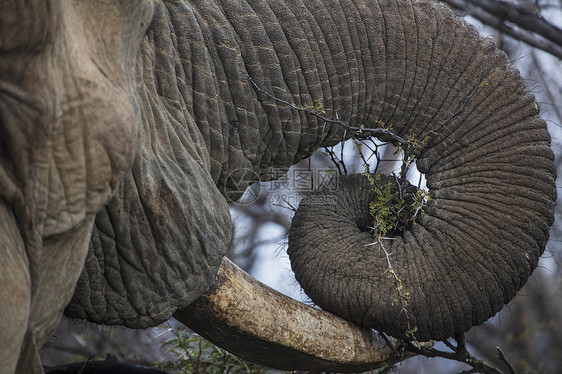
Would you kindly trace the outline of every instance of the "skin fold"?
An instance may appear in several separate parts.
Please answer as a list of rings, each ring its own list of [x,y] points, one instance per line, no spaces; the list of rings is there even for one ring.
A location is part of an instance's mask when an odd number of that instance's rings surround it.
[[[239,198],[248,184],[270,178],[272,169],[285,170],[323,146],[333,145],[351,135],[339,126],[295,110],[273,97],[303,108],[320,100],[327,111],[351,126],[380,127],[383,123],[404,139],[430,137],[416,153],[418,169],[426,175],[432,199],[423,218],[391,248],[413,294],[413,315],[421,340],[450,337],[488,319],[515,295],[533,270],[547,240],[555,198],[553,159],[548,132],[521,78],[502,53],[450,11],[432,1],[385,0],[127,1],[22,1],[10,0],[0,15],[0,251],[0,317],[2,373],[41,373],[36,351],[51,334],[62,314],[104,324],[143,328],[159,324],[174,315],[194,325],[206,325],[194,315],[230,322],[218,314],[252,314],[239,302],[219,312],[214,309],[224,256],[232,241],[232,225],[227,203]],[[357,253],[371,273],[346,282],[347,274],[334,273],[324,262],[338,263],[314,253],[333,250],[317,243],[356,243],[349,232],[333,240],[317,231],[311,218],[299,218],[291,235],[295,275],[316,303],[332,313],[402,338],[405,324],[389,295],[392,285],[382,277],[378,256]],[[327,360],[339,370],[374,367],[390,355],[372,354],[355,366],[315,349],[319,371]],[[368,330],[332,316],[341,334],[354,330],[359,350],[379,349]],[[249,359],[260,341],[234,328]],[[326,292],[326,271],[345,281],[333,292]],[[351,184],[348,191],[358,202],[369,201]],[[360,246],[345,246],[343,258],[351,258]],[[363,294],[364,304],[345,297],[350,294]],[[266,363],[275,350],[252,359]],[[413,291],[424,282],[432,283],[422,292]],[[278,366],[297,370],[290,360]],[[476,298],[486,301],[476,308]],[[198,313],[203,301],[207,311]]]
[[[53,332],[65,306],[69,302],[86,256],[94,215],[109,198],[131,165],[135,153],[138,116],[138,107],[133,94],[136,84],[134,69],[140,41],[153,16],[151,2],[131,1],[125,3],[99,2],[94,8],[89,1],[34,1],[30,2],[8,1],[2,7],[0,18],[0,174],[1,227],[0,232],[0,280],[2,285],[0,293],[0,360],[2,373],[42,373],[37,350]]]

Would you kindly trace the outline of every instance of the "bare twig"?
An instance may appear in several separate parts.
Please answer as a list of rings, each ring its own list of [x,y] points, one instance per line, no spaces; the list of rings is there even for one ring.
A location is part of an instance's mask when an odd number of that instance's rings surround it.
[[[468,351],[466,347],[466,343],[465,341],[464,334],[460,334],[459,336],[455,337],[455,341],[457,342],[457,346],[455,350],[456,353],[460,355],[465,356],[469,355]]]
[[[464,363],[472,367],[470,368],[472,369],[464,371],[458,374],[480,373],[485,374],[503,374],[501,371],[472,356],[466,348],[464,337],[463,335],[456,338],[457,343],[456,347],[449,343],[444,343],[454,351],[452,352],[443,351],[433,348],[429,348],[421,346],[418,346],[409,342],[405,342],[405,350],[428,357],[439,357]],[[510,367],[510,374],[517,374],[512,371]],[[508,364],[509,367],[512,364]]]
[[[361,159],[362,163],[362,165],[364,165],[365,172],[371,173],[370,172],[370,166],[369,159],[374,155],[378,159],[378,151],[376,150],[371,149],[366,143],[359,143],[363,145],[365,145],[371,152],[371,156],[367,157],[366,159],[361,149],[358,153]],[[375,171],[378,167],[378,161],[375,167]]]
[[[500,360],[508,367],[510,374],[517,374],[515,368],[507,358],[506,356],[499,346],[495,348],[496,349],[498,353]]]
[[[447,340],[443,341],[443,342],[447,347],[453,351],[457,350],[456,349],[456,348],[452,343]]]

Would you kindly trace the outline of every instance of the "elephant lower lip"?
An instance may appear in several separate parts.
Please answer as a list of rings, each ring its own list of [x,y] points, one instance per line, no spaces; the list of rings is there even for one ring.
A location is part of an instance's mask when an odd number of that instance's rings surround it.
[[[395,360],[398,361],[404,357],[395,357],[385,341],[374,334],[371,329],[363,328],[324,311],[316,309],[294,300],[262,284],[244,272],[226,258],[224,258],[216,280],[210,289],[198,299],[188,306],[177,311],[173,316],[207,339],[213,342],[220,342],[223,347],[237,355],[257,363],[284,370],[301,370],[355,372],[378,368]]]

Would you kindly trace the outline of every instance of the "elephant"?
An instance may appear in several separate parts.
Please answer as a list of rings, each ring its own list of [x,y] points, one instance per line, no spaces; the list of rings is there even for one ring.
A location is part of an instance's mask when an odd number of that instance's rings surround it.
[[[318,149],[355,136],[348,128],[382,129],[406,140],[429,139],[414,151],[417,168],[426,175],[431,200],[416,224],[387,242],[396,268],[411,296],[408,318],[416,328],[414,338],[419,341],[456,336],[492,317],[525,283],[546,247],[556,199],[555,172],[549,132],[521,76],[500,50],[442,4],[429,0],[98,0],[8,0],[0,13],[0,294],[0,359],[3,373],[42,373],[37,351],[54,330],[63,313],[100,324],[145,328],[175,317],[219,345],[253,361],[284,369],[358,371],[400,360],[372,328],[400,339],[408,339],[406,322],[394,300],[396,284],[384,274],[387,269],[379,252],[367,250],[366,219],[373,189],[365,177],[342,177],[334,204],[320,205],[305,197],[291,227],[289,252],[295,275],[320,310],[282,296],[241,271],[224,256],[232,242],[232,224],[227,203],[240,197],[246,186],[268,178],[269,169],[286,170]],[[302,109],[318,102],[339,121],[327,121]]]

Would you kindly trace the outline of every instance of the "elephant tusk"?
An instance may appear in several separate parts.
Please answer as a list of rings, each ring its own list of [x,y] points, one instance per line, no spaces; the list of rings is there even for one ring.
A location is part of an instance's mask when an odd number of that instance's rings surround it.
[[[261,283],[224,257],[216,278],[210,289],[187,307],[177,310],[174,317],[208,340],[218,344],[236,355],[253,362],[282,370],[300,370],[354,372],[378,368],[404,359],[409,356],[397,355],[377,333],[368,328],[364,328],[322,310],[314,308],[290,298]],[[399,341],[393,340],[394,345]]]

